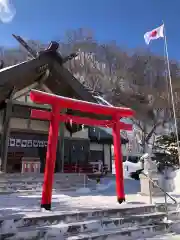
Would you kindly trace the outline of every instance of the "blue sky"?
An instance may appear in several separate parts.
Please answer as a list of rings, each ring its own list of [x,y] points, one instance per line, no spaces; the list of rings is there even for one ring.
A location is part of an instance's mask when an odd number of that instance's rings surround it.
[[[125,48],[146,48],[143,37],[144,33],[160,25],[164,19],[167,33],[168,47],[170,58],[180,59],[180,53],[179,49],[180,43],[180,33],[179,29],[180,15],[180,0],[95,0],[11,0],[16,8],[16,15],[13,21],[7,24],[1,23],[0,28],[1,35],[0,40],[0,45],[10,45],[15,44],[15,40],[11,36],[12,33],[18,34],[26,38],[40,40],[46,42],[53,40],[62,39],[64,34],[67,30],[81,28],[79,27],[86,28],[93,30],[95,36],[99,41],[106,42],[113,40],[117,42],[121,46]],[[151,50],[156,52],[159,54],[163,54],[163,40],[156,40],[150,46]]]

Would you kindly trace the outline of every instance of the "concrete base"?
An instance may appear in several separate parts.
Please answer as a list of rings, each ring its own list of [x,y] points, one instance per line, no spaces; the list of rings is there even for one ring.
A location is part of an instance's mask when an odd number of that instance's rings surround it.
[[[158,185],[167,192],[171,192],[175,191],[175,184],[177,189],[179,186],[179,193],[180,191],[180,184],[178,184],[178,182],[180,183],[180,172],[177,174],[173,172],[172,173],[170,172],[168,176],[169,177],[164,178],[164,175],[153,172],[153,173],[150,174],[150,178]],[[152,196],[163,196],[164,194],[158,187],[151,182],[150,183],[149,179],[142,174],[141,173],[140,178],[141,191],[140,193],[141,195],[150,196],[150,190]],[[176,181],[176,185],[175,183]]]
[[[174,193],[175,191],[178,195],[178,192],[180,195],[180,169],[179,168],[176,172],[175,171],[176,175],[174,178]]]
[[[141,190],[140,194],[144,196],[151,196],[149,195],[156,196],[163,196],[164,194],[160,189],[150,182],[148,178],[147,179],[144,175],[140,175],[140,180]],[[158,184],[159,186],[159,180],[157,176],[152,178],[154,182]]]

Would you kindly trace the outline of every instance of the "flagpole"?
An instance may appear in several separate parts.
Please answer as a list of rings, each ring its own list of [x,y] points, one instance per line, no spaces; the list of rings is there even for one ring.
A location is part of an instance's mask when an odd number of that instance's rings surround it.
[[[180,165],[180,146],[179,141],[178,128],[177,123],[176,112],[175,107],[174,96],[172,86],[172,81],[170,69],[169,58],[167,43],[167,39],[166,34],[164,22],[163,21],[164,29],[164,43],[166,56],[167,66],[169,81],[170,88],[171,98],[173,110],[174,119],[175,127],[176,136],[178,151],[179,163]]]

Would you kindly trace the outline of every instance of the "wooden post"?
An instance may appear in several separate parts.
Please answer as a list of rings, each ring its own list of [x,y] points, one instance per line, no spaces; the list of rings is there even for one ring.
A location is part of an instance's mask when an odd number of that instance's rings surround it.
[[[116,184],[117,200],[120,204],[125,201],[124,185],[123,168],[123,160],[121,148],[121,147],[120,128],[118,126],[119,118],[116,116],[113,118],[115,122],[113,128],[112,127],[113,132],[114,150],[115,163],[116,173]]]
[[[7,161],[8,147],[10,131],[10,119],[12,115],[12,109],[13,105],[11,100],[8,100],[6,104],[6,107],[4,112],[4,116],[2,129],[1,142],[1,170],[6,173],[7,171]]]
[[[65,128],[65,124],[64,122],[60,122],[59,133],[59,139],[58,148],[60,152],[60,158],[58,162],[58,173],[60,170],[63,174],[64,170],[64,142]],[[66,109],[64,109],[60,112],[63,114],[66,113]],[[59,166],[61,166],[61,169],[59,169]]]
[[[58,137],[59,121],[58,117],[59,113],[59,107],[60,106],[56,105],[52,107],[52,111],[51,115],[52,115],[50,123],[49,132],[48,143],[46,157],[46,163],[44,177],[43,189],[42,193],[41,208],[43,208],[47,210],[51,210],[52,190],[53,185],[54,175],[55,166],[57,149]]]

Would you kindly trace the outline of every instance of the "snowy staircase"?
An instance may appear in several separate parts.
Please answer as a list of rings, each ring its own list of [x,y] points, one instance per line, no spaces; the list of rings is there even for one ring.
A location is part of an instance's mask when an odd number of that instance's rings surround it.
[[[57,212],[45,212],[31,213],[27,216],[23,217],[16,215],[11,215],[4,217],[0,220],[0,239],[9,240],[43,240],[51,239],[82,240],[101,239],[116,240],[114,239],[123,240],[145,239],[148,237],[152,237],[159,234],[165,234],[172,230],[174,225],[172,224],[168,224],[163,221],[166,216],[165,209],[161,206],[156,207],[155,205],[139,205],[126,207],[121,204],[122,208],[112,209],[95,210],[83,212],[71,212],[67,213]],[[171,206],[171,213],[169,217],[175,221],[175,224],[179,222],[180,214],[176,212],[173,206]]]
[[[30,174],[0,174],[0,193],[23,191],[40,191],[42,190],[43,178],[43,174],[34,174],[36,175]],[[53,188],[60,191],[73,190],[83,187],[86,182],[87,184],[87,177],[86,175],[72,174],[62,174],[58,173],[60,174],[55,174],[54,179],[54,183]]]

